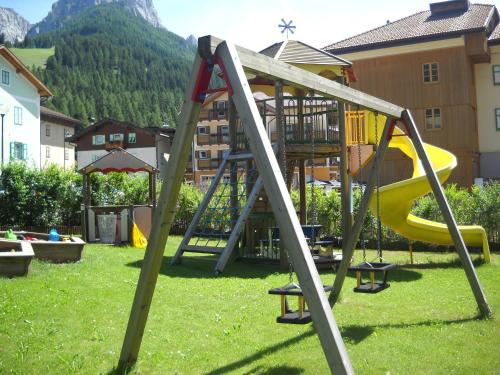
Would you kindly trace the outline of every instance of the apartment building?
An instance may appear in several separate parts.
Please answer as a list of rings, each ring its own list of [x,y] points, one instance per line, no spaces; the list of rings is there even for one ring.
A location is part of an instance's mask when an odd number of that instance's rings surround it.
[[[466,0],[454,0],[429,4],[429,9],[386,24],[374,29],[327,46],[323,49],[352,61],[357,80],[351,84],[355,88],[410,109],[418,125],[424,141],[448,150],[456,155],[459,164],[448,181],[458,183],[463,186],[470,186],[476,178],[483,176],[489,178],[495,176],[491,166],[500,149],[500,139],[496,126],[496,108],[500,108],[499,86],[493,81],[498,78],[498,34],[499,14],[495,5],[473,4]],[[410,162],[400,153],[393,151],[387,153],[381,177],[383,184],[409,177],[411,170]]]

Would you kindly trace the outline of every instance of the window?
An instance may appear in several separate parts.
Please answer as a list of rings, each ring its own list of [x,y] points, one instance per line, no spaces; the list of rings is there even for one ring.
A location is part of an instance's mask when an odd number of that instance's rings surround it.
[[[200,135],[204,135],[209,134],[209,127],[198,127],[198,134]]]
[[[131,143],[136,143],[136,133],[129,133],[128,136],[128,142]]]
[[[95,145],[101,145],[105,144],[105,135],[93,135],[92,138],[92,144]]]
[[[199,155],[200,160],[201,159],[208,159],[210,158],[209,154],[207,150],[200,150],[198,155]]]
[[[69,151],[70,150],[66,149],[64,151],[64,160],[69,160]]]
[[[27,144],[19,143],[21,142],[11,142],[10,145],[10,156],[11,160],[27,160],[28,157],[27,152]]]
[[[226,118],[226,101],[218,101],[215,103],[215,107],[217,115],[217,119],[222,119]]]
[[[2,70],[1,73],[1,81],[3,85],[10,85],[10,72],[6,70]]]
[[[425,118],[426,130],[432,130],[441,129],[441,113],[439,108],[433,108],[429,109],[425,109]]]
[[[92,155],[91,160],[93,162],[95,162],[98,158],[99,160],[99,156],[97,155]]]
[[[50,147],[48,146],[46,146],[46,157],[47,159],[50,158]]]
[[[438,82],[439,80],[439,63],[435,62],[433,63],[427,63],[423,64],[423,82],[426,83],[431,83]]]
[[[225,136],[229,136],[229,126],[225,125],[223,126],[221,126],[220,131],[221,131],[221,135]]]
[[[111,134],[110,137],[110,142],[116,142],[123,141],[124,139],[124,134],[120,133],[116,133],[118,134]]]
[[[500,85],[500,65],[493,65],[493,79],[494,85]]]
[[[14,107],[14,124],[17,125],[22,125],[22,108],[20,107]]]
[[[46,124],[45,127],[45,129],[46,137],[50,137],[51,133],[51,130],[50,125]]]
[[[497,108],[496,110],[495,108],[496,125],[496,130],[499,131],[500,131],[500,108]]]

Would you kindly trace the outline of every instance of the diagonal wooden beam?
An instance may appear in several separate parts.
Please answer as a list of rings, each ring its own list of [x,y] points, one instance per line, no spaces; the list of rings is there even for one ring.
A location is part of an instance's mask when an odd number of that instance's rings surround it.
[[[448,203],[442,187],[429,159],[417,127],[409,111],[406,109],[403,113],[403,120],[407,126],[411,138],[416,151],[423,166],[435,197],[454,243],[456,249],[463,266],[481,314],[485,317],[491,316],[492,312],[489,305],[466,247],[464,241]]]
[[[192,94],[197,84],[197,80],[202,64],[202,59],[197,55],[194,62],[191,80],[186,91],[186,95],[178,126],[176,130],[175,139],[167,168],[165,181],[161,189],[158,205],[154,212],[154,217],[151,232],[141,270],[118,365],[119,371],[123,371],[133,365],[137,359],[150,307],[157,279],[162,263],[164,250],[175,214],[178,194],[184,177],[184,172],[189,156],[191,144],[195,131],[202,103],[193,101]]]
[[[344,344],[326,296],[319,276],[303,233],[278,163],[267,135],[235,47],[224,42],[218,46],[215,55],[224,65],[223,70],[233,90],[233,99],[243,124],[259,173],[263,180],[267,195],[272,198],[271,205],[283,239],[287,248],[303,292],[310,309],[312,318],[331,371],[336,374],[353,374],[354,372]]]

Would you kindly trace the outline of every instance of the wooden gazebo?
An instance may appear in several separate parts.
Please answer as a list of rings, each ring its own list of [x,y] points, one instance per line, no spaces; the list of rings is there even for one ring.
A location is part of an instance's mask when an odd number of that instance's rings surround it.
[[[156,178],[158,169],[121,148],[115,148],[105,155],[80,169],[79,172],[83,174],[84,199],[83,208],[83,219],[84,237],[87,242],[93,242],[98,241],[99,235],[96,229],[96,215],[113,214],[117,216],[116,234],[117,234],[115,242],[119,243],[130,242],[132,226],[135,222],[146,237],[149,235],[153,210],[156,205]],[[131,173],[144,172],[148,173],[149,179],[149,197],[146,205],[93,206],[91,204],[91,183],[90,175],[96,172],[105,173],[114,172],[120,172]]]

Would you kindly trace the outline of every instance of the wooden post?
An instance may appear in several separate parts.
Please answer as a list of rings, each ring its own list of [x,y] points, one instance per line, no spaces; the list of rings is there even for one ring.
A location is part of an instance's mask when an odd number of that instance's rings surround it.
[[[288,250],[305,298],[310,308],[312,318],[331,371],[337,374],[353,374],[354,372],[341,336],[330,308],[320,279],[296,214],[282,174],[268,138],[243,69],[239,60],[235,47],[224,42],[217,47],[216,54],[223,63],[234,93],[233,98],[239,114],[243,121],[244,126],[257,167],[264,181],[264,185],[268,196],[272,197],[271,204],[282,235],[283,240]]]
[[[229,167],[230,183],[231,190],[230,193],[231,227],[233,230],[235,225],[238,218],[238,210],[239,206],[238,197],[238,174],[237,161],[230,161]],[[228,100],[229,120],[229,124],[230,150],[236,150],[237,146],[237,131],[236,124],[237,114],[232,100],[229,96]]]
[[[192,95],[197,83],[198,76],[201,72],[202,66],[201,56],[196,55],[190,82],[187,87],[184,103],[176,133],[171,155],[166,172],[166,177],[162,187],[158,206],[155,212],[152,228],[143,262],[128,324],[119,360],[118,371],[122,371],[136,362],[142,339],[155,287],[171,225],[174,219],[178,194],[183,180],[184,174],[202,103],[193,101]]]
[[[376,181],[376,170],[380,167],[389,143],[389,135],[391,118],[389,116],[386,122],[384,128],[379,147],[377,149],[374,163],[367,181],[365,189],[354,225],[350,231],[348,236],[343,238],[343,251],[342,260],[338,268],[332,291],[330,292],[329,301],[332,307],[336,303],[340,295],[341,290],[347,274],[350,262],[354,252],[355,245],[360,235],[363,222],[369,207],[370,200]]]
[[[463,266],[481,314],[485,317],[491,316],[491,310],[481,286],[479,280],[457,224],[449,206],[442,187],[429,159],[417,127],[409,111],[405,110],[402,114],[402,119],[405,123],[416,151],[423,166],[435,197],[454,243],[456,249]]]

